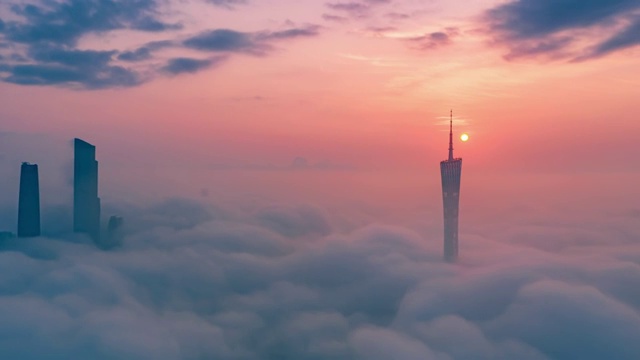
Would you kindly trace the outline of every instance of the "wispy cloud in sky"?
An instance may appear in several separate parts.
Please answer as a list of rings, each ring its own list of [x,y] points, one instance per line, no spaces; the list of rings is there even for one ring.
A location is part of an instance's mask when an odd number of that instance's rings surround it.
[[[3,44],[0,54],[0,78],[6,82],[22,85],[56,86],[77,89],[123,88],[137,86],[165,74],[172,58],[202,59],[192,52],[239,54],[267,57],[288,40],[318,37],[322,33],[356,24],[364,30],[348,32],[361,35],[375,31],[383,42],[390,33],[414,33],[412,37],[401,39],[404,44],[425,54],[437,49],[457,47],[457,37],[467,42],[482,42],[478,25],[483,28],[493,44],[508,48],[504,58],[510,61],[529,58],[564,59],[579,62],[593,59],[636,46],[640,41],[637,35],[640,27],[640,7],[636,1],[629,0],[572,2],[568,0],[556,1],[515,0],[478,10],[481,19],[481,25],[471,17],[456,19],[450,17],[432,18],[415,3],[388,0],[320,1],[316,4],[320,12],[312,16],[303,12],[281,13],[279,24],[265,21],[261,27],[250,26],[242,20],[245,15],[255,16],[262,3],[240,0],[201,0],[188,3],[201,11],[219,15],[224,21],[216,20],[216,26],[195,21],[198,14],[174,10],[175,2],[151,0],[87,0],[35,1],[27,3],[12,0],[5,4],[0,15],[0,38]],[[133,41],[117,41],[98,44],[96,39],[107,38],[128,33]],[[313,21],[324,21],[331,29],[315,25]],[[95,61],[85,61],[90,55]],[[203,65],[200,70],[212,69]]]
[[[505,56],[509,59],[540,56],[586,59],[605,55],[609,53],[639,44],[640,39],[637,35],[638,19],[640,4],[633,0],[600,1],[594,0],[576,2],[569,0],[555,1],[515,0],[497,6],[486,11],[484,16],[497,40],[507,46],[511,51]]]
[[[137,68],[131,67],[131,63],[147,63],[149,70],[153,68],[152,64],[164,61],[162,56],[156,56],[158,52],[171,47],[220,52],[242,52],[258,55],[266,55],[273,47],[271,42],[318,35],[319,27],[311,25],[250,33],[228,29],[212,29],[180,40],[176,31],[184,28],[180,23],[169,23],[162,20],[162,3],[151,0],[122,1],[116,0],[67,0],[58,2],[38,2],[31,4],[11,4],[9,17],[21,19],[0,22],[0,35],[7,44],[9,55],[0,59],[0,69],[4,74],[2,79],[7,82],[23,85],[51,85],[82,89],[98,89],[114,87],[129,87],[138,85],[154,77],[143,76]],[[153,41],[134,49],[91,50],[79,46],[79,41],[88,35],[104,35],[115,30],[124,31],[135,31],[152,34],[164,34],[169,40]],[[164,73],[179,74],[212,68],[204,65],[211,61],[191,59],[187,67],[186,56],[179,59],[170,59],[162,68]],[[245,1],[208,1],[220,7],[229,8],[245,3]],[[194,61],[200,61],[196,67]]]
[[[393,0],[360,0],[362,1],[327,2],[326,7],[344,16],[354,19],[362,19],[367,18],[373,14],[371,14],[372,10],[379,6],[392,4]],[[332,19],[337,19],[334,14]]]
[[[0,355],[33,360],[57,353],[62,357],[120,358],[130,356],[145,359],[201,358],[242,359],[288,358],[305,359],[549,359],[631,359],[640,356],[640,347],[632,340],[640,336],[638,281],[640,254],[620,232],[598,232],[590,225],[580,233],[588,242],[574,242],[575,227],[559,233],[556,226],[519,227],[512,215],[510,227],[491,238],[481,235],[483,224],[464,225],[475,232],[462,232],[464,257],[458,266],[441,261],[440,237],[397,226],[373,225],[341,233],[323,209],[309,205],[272,204],[244,210],[174,198],[147,205],[109,204],[110,211],[116,210],[126,218],[127,235],[124,247],[107,253],[94,248],[89,240],[65,235],[52,238],[4,239],[0,245],[0,263],[6,271],[0,309],[7,340],[0,345]],[[631,234],[638,231],[630,217],[621,226]],[[622,224],[610,217],[601,222]],[[549,244],[555,246],[553,251],[540,250]]]
[[[162,69],[170,74],[175,75],[186,73],[194,73],[217,65],[221,63],[228,58],[225,56],[219,56],[214,58],[206,59],[180,58],[174,58],[169,60],[167,65]]]

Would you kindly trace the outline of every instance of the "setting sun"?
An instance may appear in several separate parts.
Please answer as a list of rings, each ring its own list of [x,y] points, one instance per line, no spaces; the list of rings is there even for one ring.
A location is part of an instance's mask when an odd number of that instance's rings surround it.
[[[460,137],[461,141],[465,142],[469,140],[469,135],[465,133],[462,133]]]

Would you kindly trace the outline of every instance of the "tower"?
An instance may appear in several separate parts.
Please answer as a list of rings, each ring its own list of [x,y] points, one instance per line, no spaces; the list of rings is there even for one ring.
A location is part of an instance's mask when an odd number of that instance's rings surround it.
[[[462,158],[454,158],[453,153],[452,110],[450,116],[450,127],[449,140],[448,159],[440,162],[440,166],[442,183],[444,218],[444,259],[449,262],[455,262],[458,257],[458,224],[459,202]]]
[[[18,237],[35,237],[40,236],[40,208],[39,189],[38,168],[36,164],[25,163],[21,165],[18,214]]]
[[[100,200],[98,196],[98,163],[95,159],[95,146],[88,143],[80,139],[76,138],[74,141],[74,208],[73,210],[74,232],[88,234],[95,242],[99,241],[100,229]]]

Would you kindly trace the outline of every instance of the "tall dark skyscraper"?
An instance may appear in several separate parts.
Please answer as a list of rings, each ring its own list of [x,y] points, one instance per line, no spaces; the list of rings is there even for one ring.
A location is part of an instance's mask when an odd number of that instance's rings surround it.
[[[447,160],[441,161],[440,165],[442,182],[444,217],[444,259],[449,262],[455,262],[458,257],[458,225],[459,203],[462,158],[454,158],[453,153],[452,113],[451,111],[450,120],[449,151]]]
[[[25,163],[22,163],[21,170],[19,196],[18,223],[18,237],[33,237],[40,236],[40,208],[39,189],[38,168],[36,164]]]
[[[100,231],[100,200],[98,196],[98,163],[95,159],[95,146],[76,138],[74,142],[74,232],[82,233],[86,233],[95,241],[99,241]]]

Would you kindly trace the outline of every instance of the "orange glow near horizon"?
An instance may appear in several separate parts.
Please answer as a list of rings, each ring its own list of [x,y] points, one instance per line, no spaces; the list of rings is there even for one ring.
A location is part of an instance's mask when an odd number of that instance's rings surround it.
[[[549,167],[567,169],[629,166],[636,145],[632,135],[640,130],[635,114],[640,113],[640,83],[627,75],[640,71],[635,48],[584,61],[537,61],[535,57],[506,58],[506,46],[487,46],[487,34],[478,30],[477,17],[450,17],[460,9],[460,3],[442,4],[440,11],[414,11],[405,3],[407,13],[417,14],[409,21],[384,18],[383,1],[373,7],[369,19],[390,23],[374,28],[357,17],[350,22],[332,22],[318,18],[318,14],[329,10],[320,2],[307,5],[292,2],[286,17],[262,3],[239,5],[237,11],[201,4],[182,14],[190,19],[179,32],[181,40],[211,27],[205,20],[211,17],[242,34],[265,34],[293,28],[310,31],[313,35],[304,37],[305,31],[275,34],[303,34],[265,44],[252,52],[247,50],[207,52],[177,47],[159,48],[154,59],[160,62],[175,57],[204,59],[223,55],[226,59],[217,65],[173,75],[149,72],[162,64],[147,68],[140,86],[72,91],[67,84],[46,86],[23,86],[5,82],[0,83],[0,102],[3,130],[17,133],[44,132],[70,138],[82,136],[103,147],[117,147],[179,162],[216,163],[286,163],[299,156],[321,161],[352,164],[361,168],[412,168],[427,161],[439,161],[447,147],[448,111],[453,108],[457,114],[453,125],[479,137],[455,152],[467,159],[469,166],[511,168],[516,165],[536,172]],[[165,34],[137,32],[131,37],[126,29],[83,36],[78,43],[82,49],[131,50]],[[479,13],[500,3],[488,0],[475,5],[468,12]],[[443,26],[424,27],[435,19]],[[527,134],[515,139],[506,134]],[[319,24],[318,29],[300,24]],[[134,64],[144,69],[144,61]]]

